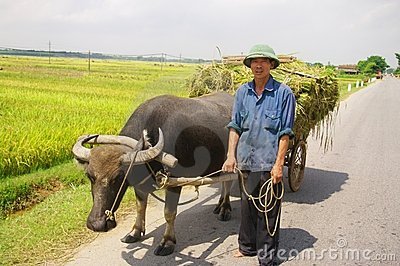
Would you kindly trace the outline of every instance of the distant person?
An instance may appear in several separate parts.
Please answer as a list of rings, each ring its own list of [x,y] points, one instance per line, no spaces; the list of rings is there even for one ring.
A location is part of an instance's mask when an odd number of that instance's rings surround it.
[[[295,113],[295,96],[289,87],[275,80],[269,72],[279,66],[280,61],[271,47],[262,43],[252,47],[242,63],[251,69],[254,79],[242,85],[236,92],[231,121],[228,125],[229,131],[229,138],[227,158],[222,168],[224,172],[233,172],[238,168],[243,174],[243,186],[253,197],[258,197],[261,188],[265,182],[272,181],[275,194],[282,194],[282,181],[284,161],[290,138],[294,137],[293,128]],[[268,214],[267,220],[264,213],[257,210],[252,201],[242,191],[241,198],[241,221],[238,240],[239,248],[234,257],[251,256],[258,256],[260,265],[276,265],[278,261],[277,255],[278,249],[281,200],[276,200],[276,204]]]

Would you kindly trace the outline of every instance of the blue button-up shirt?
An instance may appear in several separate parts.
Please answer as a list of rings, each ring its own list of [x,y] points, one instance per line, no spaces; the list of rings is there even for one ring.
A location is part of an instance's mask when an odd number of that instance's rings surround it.
[[[253,172],[262,171],[271,171],[276,160],[280,137],[287,134],[291,139],[294,135],[292,130],[295,116],[295,98],[293,93],[288,86],[277,81],[271,75],[260,98],[256,93],[254,81],[243,84],[236,92],[231,121],[227,126],[236,130],[240,136],[237,148],[237,158],[238,168],[242,170],[248,170]]]

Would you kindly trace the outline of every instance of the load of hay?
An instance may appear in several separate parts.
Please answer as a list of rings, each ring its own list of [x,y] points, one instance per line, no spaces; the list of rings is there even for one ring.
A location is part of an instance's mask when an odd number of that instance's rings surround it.
[[[275,79],[288,85],[294,92],[296,99],[296,116],[294,130],[297,139],[306,139],[311,131],[320,141],[325,150],[332,144],[332,129],[337,108],[339,104],[339,89],[335,74],[333,70],[319,67],[312,67],[303,62],[294,59],[288,60],[283,60],[280,56],[281,64],[277,69],[270,71]],[[196,97],[216,91],[225,91],[234,94],[238,87],[242,84],[251,80],[252,76],[251,70],[241,64],[216,63],[209,65],[205,65],[199,66],[197,70],[187,81],[190,97]]]

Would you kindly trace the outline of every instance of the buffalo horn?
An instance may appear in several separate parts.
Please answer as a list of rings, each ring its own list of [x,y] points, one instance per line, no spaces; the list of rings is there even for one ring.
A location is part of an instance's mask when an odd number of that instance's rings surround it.
[[[90,149],[85,147],[84,146],[83,144],[97,137],[99,135],[88,135],[84,136],[80,136],[77,141],[74,145],[72,149],[74,156],[77,160],[87,162],[89,161],[90,153]]]
[[[164,139],[163,134],[161,129],[159,127],[159,138],[158,142],[155,146],[148,149],[136,152],[130,152],[122,156],[122,159],[124,163],[131,163],[133,160],[133,163],[142,163],[155,159],[162,151],[164,144]]]
[[[103,144],[120,145],[124,145],[133,149],[137,146],[138,141],[132,138],[126,136],[112,135],[84,135],[79,137],[72,150],[74,155],[77,160],[88,162],[90,155],[90,149],[83,146],[85,143],[90,144]],[[172,155],[164,152],[160,152],[154,159],[170,167],[174,168],[177,164],[178,160]],[[134,157],[133,154],[127,154],[123,156],[123,161],[127,162],[131,162],[131,156]],[[160,128],[158,132],[161,132],[160,136],[163,135]],[[148,152],[148,150],[145,150],[144,153]],[[150,152],[153,153],[158,153],[156,152]],[[139,153],[136,157],[138,158]],[[143,157],[142,155],[139,156]]]

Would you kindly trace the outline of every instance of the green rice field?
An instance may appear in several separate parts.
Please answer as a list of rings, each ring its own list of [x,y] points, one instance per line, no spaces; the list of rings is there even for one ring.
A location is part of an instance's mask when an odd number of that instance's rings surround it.
[[[194,65],[174,65],[166,64],[161,68],[159,64],[124,61],[115,61],[97,60],[91,62],[91,70],[89,74],[87,60],[81,59],[52,59],[50,65],[47,58],[7,57],[0,57],[0,64],[0,147],[0,178],[20,175],[59,164],[71,158],[71,148],[77,137],[83,134],[92,133],[117,134],[133,110],[142,102],[157,95],[166,93],[183,96],[187,95],[184,85],[185,78],[194,71]]]

